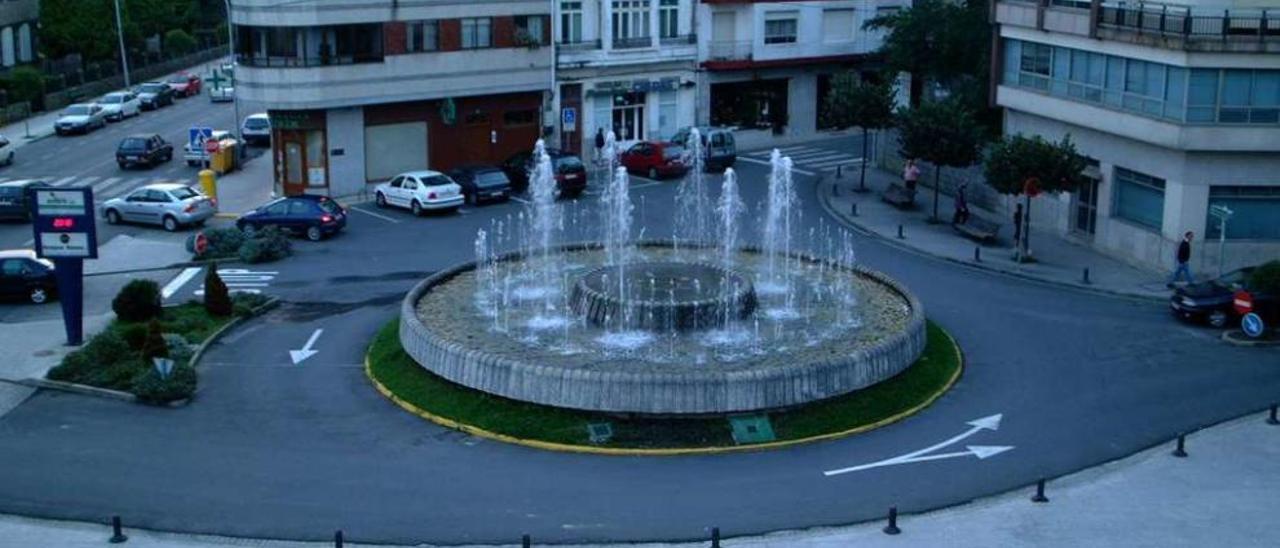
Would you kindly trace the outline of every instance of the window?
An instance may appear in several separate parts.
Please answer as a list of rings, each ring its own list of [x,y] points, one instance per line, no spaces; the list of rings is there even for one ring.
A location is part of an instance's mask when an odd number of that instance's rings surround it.
[[[389,188],[401,188],[403,184],[404,176],[398,176],[394,178],[389,182]]]
[[[504,126],[510,127],[515,126],[533,125],[537,122],[538,114],[536,110],[518,110],[514,111],[506,111],[503,115]]]
[[[648,46],[650,33],[650,0],[613,0],[612,28],[615,45],[625,47]]]
[[[406,27],[407,52],[416,52],[433,51],[438,49],[438,21],[430,20],[432,21],[413,21],[408,23]]]
[[[465,18],[461,20],[462,49],[471,49],[491,47],[491,18]]]
[[[1216,122],[1216,110],[1219,81],[1219,71],[1208,69],[1192,69],[1190,73],[1187,103],[1187,122]]]
[[[855,9],[829,9],[823,11],[823,42],[830,43],[846,42],[854,39],[855,26]]]
[[[516,16],[514,19],[516,30],[515,42],[519,45],[541,45],[544,40],[544,25],[542,16],[535,15],[533,16]]]
[[[660,7],[659,17],[660,35],[661,38],[673,38],[679,36],[679,0],[660,0]]]
[[[1280,240],[1280,199],[1280,186],[1210,186],[1208,206],[1225,206],[1234,213],[1227,223],[1226,239],[1273,240]],[[1206,232],[1206,239],[1215,239],[1219,237],[1221,226],[1219,221],[1210,215],[1207,219]]]
[[[1115,167],[1113,180],[1115,187],[1115,216],[1158,231],[1162,230],[1165,180],[1119,167]]]
[[[774,44],[795,43],[797,38],[797,14],[794,12],[786,12],[784,13],[773,13],[767,14],[765,23],[764,44]]]
[[[20,259],[10,259],[0,262],[0,274],[11,277],[15,277],[22,276],[26,271],[24,261]]]
[[[469,125],[487,125],[490,119],[488,112],[479,109],[475,109],[467,113],[464,119],[465,123]]]
[[[561,12],[560,39],[561,43],[573,44],[582,42],[582,30],[583,24],[582,1],[566,1],[561,3]]]

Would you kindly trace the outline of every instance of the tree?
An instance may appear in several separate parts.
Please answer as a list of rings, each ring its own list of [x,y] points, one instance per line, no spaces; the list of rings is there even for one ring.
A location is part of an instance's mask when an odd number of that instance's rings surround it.
[[[169,31],[165,34],[164,41],[164,47],[166,52],[172,55],[177,56],[185,55],[195,50],[197,46],[196,40],[188,33],[180,29],[174,29]]]
[[[932,222],[938,222],[938,204],[942,167],[967,167],[979,160],[982,141],[982,133],[969,110],[955,99],[949,100],[925,102],[915,108],[900,108],[895,118],[900,132],[900,154],[905,158],[916,158],[925,160],[934,165],[934,188]]]
[[[831,89],[825,99],[822,112],[827,124],[834,127],[860,127],[862,131],[862,159],[859,190],[866,191],[865,178],[868,160],[868,136],[870,129],[879,130],[893,125],[893,113],[896,96],[896,88],[887,77],[885,83],[865,81],[852,72],[843,72],[832,76]]]
[[[1033,181],[1039,191],[1052,192],[1072,192],[1085,182],[1084,171],[1088,162],[1077,151],[1069,136],[1056,143],[1048,141],[1039,136],[1028,137],[1018,134],[1001,139],[992,146],[984,163],[984,172],[987,183],[1000,193],[1014,195],[1024,193],[1029,181]],[[1029,249],[1030,213],[1031,202],[1028,194],[1025,204],[1023,237],[1019,243],[1019,257],[1026,257]]]
[[[204,307],[211,315],[223,317],[231,315],[234,311],[234,306],[227,287],[217,272],[217,263],[211,263],[207,269],[204,285]]]
[[[140,353],[145,362],[149,366],[154,358],[168,358],[169,354],[167,342],[164,338],[162,326],[158,320],[153,319],[147,324],[146,335]]]

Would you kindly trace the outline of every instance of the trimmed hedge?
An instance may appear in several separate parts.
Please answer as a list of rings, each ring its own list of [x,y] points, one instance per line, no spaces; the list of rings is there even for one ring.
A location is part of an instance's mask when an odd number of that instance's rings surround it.
[[[157,283],[151,280],[135,279],[129,282],[117,295],[112,302],[112,308],[119,319],[125,322],[143,322],[159,316],[162,305],[161,292]]]

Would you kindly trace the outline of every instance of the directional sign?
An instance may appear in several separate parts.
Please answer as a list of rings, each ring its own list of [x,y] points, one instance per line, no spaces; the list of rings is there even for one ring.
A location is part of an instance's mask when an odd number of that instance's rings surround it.
[[[1245,334],[1252,338],[1258,338],[1262,336],[1265,331],[1265,325],[1261,317],[1256,313],[1252,312],[1244,315],[1241,319],[1241,327]]]
[[[212,139],[212,133],[213,131],[211,127],[189,127],[188,144],[192,150],[202,150],[206,141]]]
[[[313,347],[320,336],[323,332],[323,329],[316,329],[312,334],[301,350],[290,350],[290,356],[293,364],[296,365],[318,353]]]
[[[963,451],[935,454],[928,454],[960,442],[985,430],[997,431],[1002,419],[1002,413],[966,422],[971,428],[949,439],[925,448],[902,455],[879,461],[845,468],[825,471],[824,475],[828,477],[880,467],[972,456],[983,460],[1014,449],[1014,446],[985,445],[967,445]]]

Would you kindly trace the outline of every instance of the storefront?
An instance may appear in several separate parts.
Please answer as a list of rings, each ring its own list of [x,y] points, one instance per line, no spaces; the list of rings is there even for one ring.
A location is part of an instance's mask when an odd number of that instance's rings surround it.
[[[272,130],[272,149],[277,187],[282,189],[285,195],[295,195],[307,193],[329,194],[328,157],[326,150],[326,120],[325,111],[310,110],[306,111],[269,111]]]
[[[669,138],[681,128],[693,124],[696,94],[692,75],[683,76],[672,74],[647,78],[625,79],[604,78],[562,85],[559,99],[562,118],[559,127],[559,141],[563,148],[588,157],[594,153],[594,140],[598,130],[614,131],[619,141],[654,140]],[[573,110],[568,120],[572,125],[567,125],[564,113],[565,109]]]

